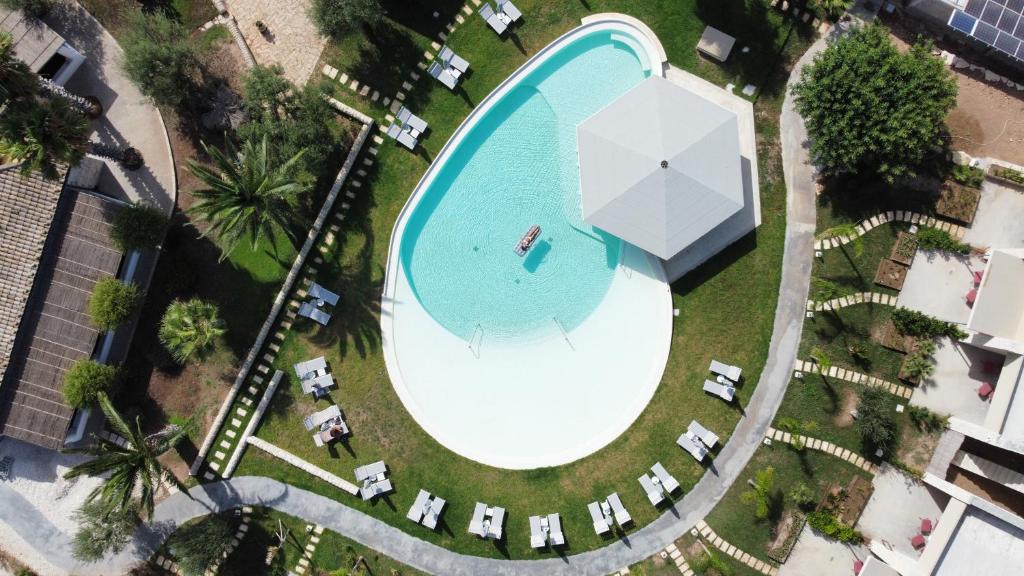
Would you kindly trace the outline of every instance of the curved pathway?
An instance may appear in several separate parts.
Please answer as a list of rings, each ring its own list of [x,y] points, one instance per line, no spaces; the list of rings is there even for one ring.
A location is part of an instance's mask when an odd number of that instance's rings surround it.
[[[653,555],[701,521],[725,494],[761,443],[782,400],[796,358],[806,304],[813,253],[815,224],[815,182],[805,147],[806,133],[788,95],[781,116],[782,150],[787,191],[787,222],[782,280],[768,357],[757,387],[742,418],[710,469],[690,492],[654,522],[601,549],[561,558],[507,561],[458,554],[422,540],[334,500],[263,477],[241,477],[192,488],[194,500],[179,492],[158,505],[153,523],[141,529],[130,549],[100,565],[83,566],[68,555],[69,546],[55,545],[67,539],[55,535],[42,541],[33,538],[32,546],[46,553],[52,563],[75,574],[120,574],[153,551],[176,524],[210,512],[245,505],[267,506],[321,525],[425,572],[449,575],[514,575],[607,574]],[[821,39],[803,56],[790,77],[796,79],[802,66],[826,45]],[[4,507],[0,506],[0,520],[7,520]]]

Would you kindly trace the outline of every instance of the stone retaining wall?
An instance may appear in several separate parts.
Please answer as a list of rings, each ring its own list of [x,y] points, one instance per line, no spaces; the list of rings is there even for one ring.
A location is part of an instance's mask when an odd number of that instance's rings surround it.
[[[296,456],[273,444],[254,436],[250,436],[246,439],[248,444],[260,449],[277,458],[310,474],[354,496],[358,494],[359,488],[354,484],[343,479]]]

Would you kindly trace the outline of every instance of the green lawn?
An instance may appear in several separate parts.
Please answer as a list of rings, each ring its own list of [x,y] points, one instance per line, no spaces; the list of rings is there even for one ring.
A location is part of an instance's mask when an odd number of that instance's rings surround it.
[[[794,506],[789,496],[792,489],[801,482],[805,483],[819,498],[823,496],[827,487],[835,482],[845,487],[856,474],[870,481],[870,475],[834,456],[808,449],[798,451],[786,445],[776,444],[770,447],[761,447],[733,485],[705,521],[718,535],[744,551],[762,560],[768,561],[767,550],[774,537],[773,530],[776,521],[782,517],[785,510]],[[772,514],[767,519],[759,520],[755,517],[753,506],[742,502],[741,494],[750,488],[745,480],[754,476],[755,472],[769,466],[775,467]]]
[[[893,381],[897,380],[900,365],[904,358],[903,354],[882,346],[870,338],[872,328],[884,324],[892,315],[893,307],[880,304],[862,303],[837,310],[816,312],[813,318],[806,319],[799,354],[800,359],[810,360],[813,349],[820,348],[834,365]],[[851,349],[860,350],[861,355],[851,354]]]
[[[896,295],[897,291],[874,283],[875,274],[881,260],[888,257],[900,231],[909,230],[909,224],[899,223],[884,224],[874,228],[858,240],[836,248],[832,248],[822,251],[822,257],[814,259],[813,276],[835,283],[839,289],[841,295],[867,291],[871,291]]]
[[[730,576],[760,576],[761,573],[740,562],[714,547],[710,542],[704,541],[704,547],[699,544],[699,539],[687,533],[674,543],[688,563],[689,567],[694,570],[696,574],[702,575],[694,562],[703,556],[705,547],[726,566],[728,567]],[[630,576],[678,576],[680,572],[671,557],[662,558],[660,553],[629,567]],[[709,572],[709,574],[721,574],[718,572]]]

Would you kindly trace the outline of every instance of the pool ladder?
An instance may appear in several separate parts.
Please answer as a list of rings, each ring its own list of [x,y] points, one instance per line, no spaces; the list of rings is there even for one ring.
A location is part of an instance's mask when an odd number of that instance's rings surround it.
[[[569,338],[569,336],[563,325],[561,323],[556,317],[552,317],[552,319],[561,332],[565,341],[566,341],[571,350],[576,351],[572,343]]]
[[[480,358],[480,348],[482,344],[483,336],[483,330],[481,325],[477,324],[469,342],[468,347],[475,357],[478,359]]]

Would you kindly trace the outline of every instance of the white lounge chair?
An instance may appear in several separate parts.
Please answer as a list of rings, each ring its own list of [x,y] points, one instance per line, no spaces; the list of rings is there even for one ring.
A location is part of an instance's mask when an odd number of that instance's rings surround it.
[[[293,366],[296,374],[300,379],[314,378],[326,373],[327,366],[326,357],[322,356],[313,359],[297,363]]]
[[[532,548],[540,548],[545,546],[547,542],[547,534],[543,529],[541,525],[541,518],[538,516],[530,516],[529,519],[531,535],[530,538],[530,544]]]
[[[551,546],[561,546],[565,544],[565,539],[561,529],[560,516],[558,513],[552,513],[547,516],[548,524],[548,538]]]
[[[701,425],[698,421],[693,420],[688,427],[688,430],[697,436],[708,449],[714,448],[720,438],[715,434]]]
[[[414,502],[407,515],[408,519],[416,523],[420,523],[423,518],[425,511],[430,500],[430,493],[422,489],[421,488]]]
[[[709,367],[710,372],[724,376],[734,382],[738,382],[742,373],[742,369],[739,367],[726,364],[713,360],[712,360]]]
[[[599,502],[592,502],[588,504],[588,510],[591,516],[593,527],[597,535],[602,535],[610,531],[610,527],[605,517],[600,508]]]
[[[494,9],[489,3],[485,3],[480,7],[479,12],[480,16],[485,19],[488,25],[500,36],[505,32],[508,26],[506,22],[495,13]]]
[[[658,479],[661,485],[668,494],[672,494],[679,488],[680,484],[663,466],[660,462],[656,462],[651,469],[654,474]]]
[[[491,517],[487,526],[487,538],[498,540],[502,539],[503,530],[503,526],[505,515],[505,508],[494,506]]]
[[[327,389],[335,386],[335,382],[333,376],[329,374],[323,374],[314,378],[305,379],[301,381],[302,390],[304,394],[308,394],[313,393],[318,399],[321,394],[325,395]]]
[[[341,418],[341,413],[340,408],[336,405],[332,405],[328,407],[304,418],[304,424],[307,431],[310,431],[335,418]]]
[[[308,292],[308,297],[319,300],[336,307],[340,297],[336,294],[314,282],[311,285]]]
[[[638,480],[652,505],[657,506],[665,499],[663,490],[653,482],[651,478],[646,473],[638,478]]]
[[[430,502],[429,506],[424,515],[422,522],[423,525],[433,530],[435,530],[444,508],[446,504],[445,500],[435,495]]]
[[[380,495],[390,493],[393,489],[390,479],[385,479],[385,480],[372,483],[369,484],[360,489],[360,497],[365,500],[370,500]]]
[[[451,90],[455,89],[459,80],[445,68],[436,62],[432,62],[428,69],[429,74]]]
[[[468,532],[482,538],[486,536],[486,531],[484,527],[485,514],[487,507],[484,503],[477,502],[475,506],[474,512],[468,527]]]
[[[736,389],[734,386],[723,384],[709,380],[704,380],[703,391],[710,393],[730,402],[734,399]]]
[[[510,19],[510,23],[514,23],[520,20],[522,16],[521,11],[509,0],[496,0],[498,11],[506,15]]]
[[[677,445],[678,445],[693,456],[698,462],[701,462],[708,452],[707,448],[703,445],[697,436],[689,431],[685,431],[677,440]]]
[[[357,481],[362,482],[378,475],[387,473],[387,469],[386,464],[382,461],[378,461],[373,463],[356,468],[354,472]]]
[[[470,65],[469,62],[462,58],[448,47],[444,45],[437,56],[443,65],[453,68],[463,74],[467,72]]]
[[[630,523],[632,520],[630,515],[624,507],[616,491],[614,492],[608,496],[607,501],[614,515],[615,520],[620,526],[624,526]]]
[[[300,306],[298,311],[298,315],[309,318],[325,326],[330,322],[331,315],[326,313],[307,302],[303,302]]]

